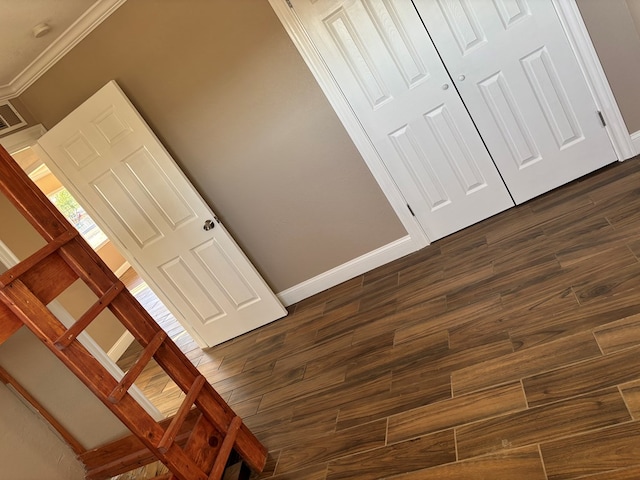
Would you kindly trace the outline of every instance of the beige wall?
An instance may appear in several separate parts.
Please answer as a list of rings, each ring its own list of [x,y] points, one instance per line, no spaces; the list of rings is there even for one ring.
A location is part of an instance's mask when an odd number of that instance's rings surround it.
[[[123,426],[96,397],[49,352],[44,345],[23,327],[21,330],[0,346],[0,364],[33,395],[86,447],[94,447],[114,438],[128,434]],[[21,260],[33,253],[45,243],[4,196],[0,194],[0,225],[9,225],[13,227],[0,229],[0,238]],[[86,287],[75,284],[60,299],[60,303],[77,318],[81,309],[85,310],[96,300],[94,295],[85,291]],[[5,413],[0,406],[0,426],[5,420]],[[117,321],[110,312],[105,312],[101,315],[110,315],[109,321]],[[5,271],[4,266],[0,265],[0,272]]]
[[[605,72],[630,133],[640,130],[640,97],[638,93],[640,84],[640,37],[632,16],[632,12],[640,19],[640,0],[576,0]]]
[[[125,4],[19,97],[38,120],[49,128],[107,82],[114,78],[133,102],[275,291],[283,290],[406,235],[392,209],[266,0],[191,0],[187,2],[155,0],[135,0]]]
[[[630,13],[633,22],[637,32],[640,33],[640,0],[625,0]]]
[[[10,100],[10,102],[22,117],[25,121],[28,124],[21,128],[4,134],[0,134],[0,138],[11,135],[23,129],[28,128],[38,123],[39,122],[35,121],[30,111],[27,109],[19,98],[15,98]]]
[[[20,480],[33,480],[37,479],[58,480],[80,480],[84,478],[84,468],[75,458],[73,451],[50,430],[47,425],[20,401],[7,387],[0,383],[0,454],[0,476],[7,479]]]
[[[119,269],[125,264],[126,260],[120,253],[116,247],[113,242],[107,241],[99,247],[96,251],[98,255],[113,272],[115,272]]]

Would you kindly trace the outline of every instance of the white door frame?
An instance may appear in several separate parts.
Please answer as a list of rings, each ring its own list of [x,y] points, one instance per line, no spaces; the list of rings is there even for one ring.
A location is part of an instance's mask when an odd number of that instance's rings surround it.
[[[322,89],[326,96],[400,220],[409,233],[416,249],[422,248],[430,243],[427,236],[409,210],[400,189],[390,174],[365,132],[322,57],[292,7],[289,7],[288,0],[269,0],[271,6]],[[620,162],[637,154],[629,133],[581,16],[575,0],[551,0],[554,6],[584,75],[597,107],[603,114],[607,122],[607,131]]]

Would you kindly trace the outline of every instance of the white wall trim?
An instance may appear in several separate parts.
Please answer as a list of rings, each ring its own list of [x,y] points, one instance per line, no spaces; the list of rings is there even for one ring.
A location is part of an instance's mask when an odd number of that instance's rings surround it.
[[[0,144],[11,154],[15,153],[23,149],[30,147],[35,144],[40,137],[46,133],[46,129],[40,124],[20,130],[4,137],[0,138]]]
[[[114,273],[118,278],[122,276],[131,266],[128,261],[125,260],[125,261],[119,268],[114,271]]]
[[[21,94],[76,45],[122,5],[127,0],[98,0],[77,20],[54,41],[49,47],[32,62],[9,83],[0,87],[0,101],[11,99]]]
[[[121,336],[107,352],[107,356],[114,362],[117,362],[122,356],[131,344],[134,342],[135,338],[127,329]]]
[[[592,95],[598,108],[603,114],[607,123],[607,129],[615,151],[620,161],[633,157],[640,152],[634,145],[596,52],[579,9],[575,0],[552,0],[559,18],[589,86]]]
[[[354,259],[316,276],[277,294],[277,296],[285,306],[289,306],[302,300],[369,271],[416,251],[415,243],[410,236],[406,236]]]
[[[632,133],[630,137],[636,152],[640,153],[640,131],[635,131],[637,132]]]
[[[292,8],[288,7],[286,0],[269,0],[271,6],[323,91],[328,100],[347,131],[407,232],[416,250],[429,244],[429,240],[426,234],[407,208],[407,203],[346,99],[337,85],[333,76]]]
[[[122,379],[124,373],[108,355],[98,345],[85,331],[78,335],[77,339],[92,356],[118,381]],[[164,418],[160,411],[148,400],[137,386],[133,385],[129,390],[129,394],[156,420],[160,420]],[[46,306],[58,319],[67,328],[74,324],[76,320],[71,315],[60,303],[55,300]],[[11,250],[0,239],[0,261],[5,267],[10,268],[19,263],[19,260]]]

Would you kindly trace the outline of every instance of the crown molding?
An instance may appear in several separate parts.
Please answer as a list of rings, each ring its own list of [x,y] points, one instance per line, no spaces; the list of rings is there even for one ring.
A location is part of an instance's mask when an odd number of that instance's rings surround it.
[[[45,50],[8,84],[0,86],[0,101],[9,100],[21,94],[76,45],[121,6],[127,0],[98,0]]]

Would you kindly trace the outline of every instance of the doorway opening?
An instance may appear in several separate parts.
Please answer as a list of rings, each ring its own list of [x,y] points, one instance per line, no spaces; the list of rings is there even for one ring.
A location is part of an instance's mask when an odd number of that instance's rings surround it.
[[[171,336],[173,340],[184,345],[191,343],[196,346],[195,342],[157,297],[148,285],[120,253],[116,246],[99,227],[85,210],[39,157],[34,149],[28,147],[12,153],[12,156],[40,189],[79,232],[105,263],[125,285],[164,330]],[[132,335],[125,331],[111,346],[105,349],[110,358],[116,362],[125,356],[131,356],[128,350],[134,348]],[[93,338],[103,346],[107,340]]]
[[[170,312],[149,286],[121,254],[116,246],[100,228],[80,204],[41,159],[33,148],[27,147],[12,153],[13,157],[30,178],[68,220],[151,316],[186,355],[193,350],[201,351],[199,346]],[[128,371],[139,356],[143,348],[119,322],[108,323],[95,321],[87,329],[87,333],[117,366],[124,372]],[[167,375],[159,375],[156,363],[152,361],[136,381],[136,385],[156,409],[165,417],[175,413],[175,401],[173,397],[182,393]],[[168,403],[167,398],[174,400]]]

